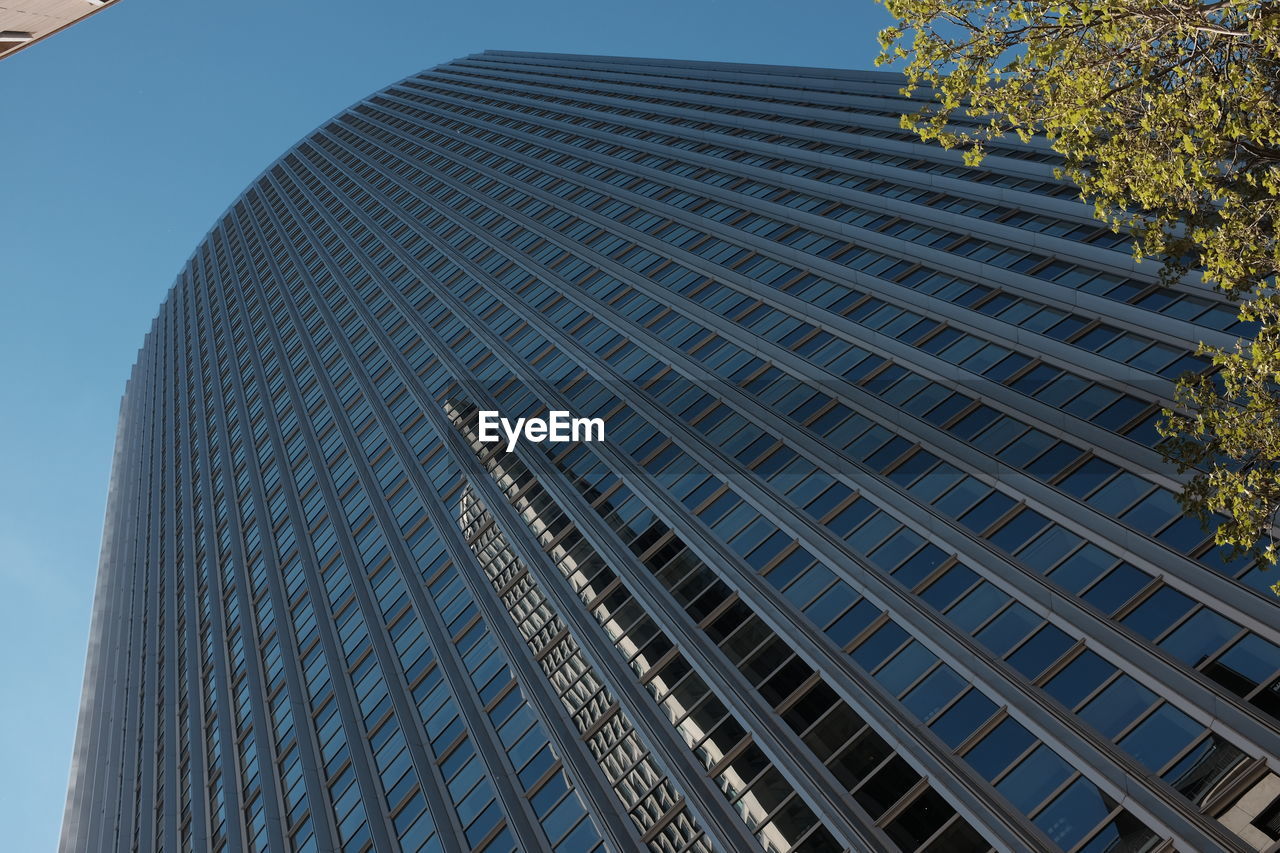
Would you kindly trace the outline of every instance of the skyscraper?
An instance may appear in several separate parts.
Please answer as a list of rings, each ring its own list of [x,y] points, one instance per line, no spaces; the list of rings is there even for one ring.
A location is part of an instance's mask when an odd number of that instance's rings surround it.
[[[899,130],[899,79],[887,73],[487,51],[402,80],[345,111],[294,147],[249,187],[197,248],[153,322],[124,395],[62,850],[406,851],[1257,850],[1280,838],[1280,637],[1265,572],[1224,558],[1173,502],[1181,477],[1153,451],[1155,421],[1199,339],[1223,344],[1244,333],[1230,305],[1194,281],[1163,287],[1052,173],[1056,157],[1044,143],[998,145],[980,169]],[[604,441],[484,441],[482,411],[513,420],[563,412],[604,421]]]

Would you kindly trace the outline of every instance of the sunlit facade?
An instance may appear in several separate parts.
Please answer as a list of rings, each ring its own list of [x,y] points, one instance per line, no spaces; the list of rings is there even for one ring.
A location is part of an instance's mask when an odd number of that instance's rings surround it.
[[[979,169],[900,130],[899,79],[885,73],[488,51],[409,77],[351,107],[299,143],[255,181],[199,246],[154,320],[124,397],[62,851],[707,851],[1264,850],[1280,837],[1280,637],[1268,574],[1222,557],[1173,499],[1184,479],[1154,451],[1154,423],[1199,340],[1225,344],[1244,333],[1230,305],[1195,281],[1166,286],[1053,175],[1055,157],[1045,144],[997,146]],[[525,418],[559,410],[605,421],[604,442],[484,444],[477,433],[478,410]]]
[[[100,10],[115,0],[25,0],[16,4],[6,4],[0,8],[0,59],[16,53],[77,23]]]

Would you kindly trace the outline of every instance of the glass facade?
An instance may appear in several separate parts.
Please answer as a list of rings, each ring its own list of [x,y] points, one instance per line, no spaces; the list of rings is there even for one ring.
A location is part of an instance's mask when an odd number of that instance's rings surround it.
[[[899,79],[883,73],[487,51],[410,77],[354,105],[295,146],[250,186],[198,247],[152,324],[123,399],[80,722],[62,840],[63,851],[708,851],[1263,850],[1276,841],[1280,774],[1280,637],[1265,572],[1225,558],[1173,500],[1183,478],[1154,451],[1154,423],[1181,372],[1206,369],[1194,346],[1249,334],[1227,302],[1198,282],[1164,285],[1053,176],[1055,156],[1042,141],[997,147],[979,169],[900,130]],[[605,441],[491,444],[478,440],[478,410],[516,419],[558,410],[605,420]]]

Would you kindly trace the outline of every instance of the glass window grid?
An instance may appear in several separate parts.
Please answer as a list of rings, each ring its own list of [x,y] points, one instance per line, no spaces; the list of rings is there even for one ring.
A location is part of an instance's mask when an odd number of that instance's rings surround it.
[[[1184,524],[1184,526],[1185,526],[1185,525]]]
[[[396,774],[383,780],[388,790],[399,785],[400,780],[404,778],[401,774],[403,751],[399,748],[400,738],[395,726],[390,724],[392,718],[386,710],[385,686],[377,676],[376,671],[371,665],[372,658],[369,651],[367,640],[367,628],[353,618],[355,611],[350,585],[342,581],[343,568],[341,562],[334,555],[332,536],[334,520],[312,514],[322,511],[322,504],[319,493],[313,486],[309,493],[311,500],[308,522],[315,525],[310,532],[314,534],[314,545],[320,552],[330,556],[325,562],[325,588],[330,597],[330,603],[343,617],[344,638],[350,645],[345,649],[354,661],[349,674],[359,686],[358,690],[368,716],[366,723],[369,727],[371,741],[379,755],[385,757],[386,772]],[[358,551],[362,561],[370,574],[368,580],[371,585],[376,585],[378,601],[385,608],[380,615],[386,618],[388,627],[393,624],[400,625],[403,614],[410,612],[407,606],[403,602],[403,591],[396,589],[394,584],[383,585],[388,574],[382,575],[378,574],[388,565],[385,546],[377,535],[369,535],[360,537]],[[350,367],[344,367],[333,340],[330,340],[323,345],[321,358],[327,371],[331,371],[333,376],[344,375],[336,384],[341,401],[348,409],[348,413],[357,419],[368,417],[367,403],[361,399],[355,382],[351,380]],[[462,610],[457,611],[458,631],[454,638],[456,642],[467,644],[466,654],[475,656],[468,658],[469,666],[474,663],[478,672],[494,657],[485,644],[484,632],[475,630],[478,626],[477,617],[467,612],[466,606],[462,606]],[[1152,639],[1162,643],[1167,642],[1180,649],[1180,654],[1191,654],[1184,647],[1180,638],[1189,633],[1201,633],[1198,629],[1203,625],[1214,626],[1219,624],[1212,621],[1212,614],[1205,610],[1195,609],[1188,611],[1180,620],[1171,624],[1160,626],[1159,630],[1147,629],[1152,635]],[[447,334],[459,353],[466,359],[474,359],[477,366],[487,364],[496,370],[496,363],[491,354],[485,353],[474,338],[468,340],[469,333],[457,321],[449,322],[442,314],[436,313],[442,325],[442,334]],[[369,498],[360,488],[348,487],[341,490],[344,513],[346,517],[342,523],[358,529],[363,528],[366,532],[372,534],[374,529],[369,526],[367,506]],[[786,345],[796,347],[801,354],[807,355],[806,347],[812,347],[810,351],[815,352],[831,342],[820,339],[820,334],[791,323],[776,325],[778,338],[786,340]],[[1104,348],[1109,348],[1118,353],[1123,353],[1125,358],[1134,356],[1132,350],[1136,344],[1122,336],[1102,337],[1107,330],[1098,327],[1076,329],[1073,340],[1083,341],[1087,340],[1089,344]],[[670,334],[673,344],[685,347],[695,352],[705,351],[709,353],[727,348],[722,344],[713,345],[715,341],[689,329],[681,330],[681,336],[676,339],[674,331],[676,325],[669,323],[664,326],[664,334]],[[246,489],[245,447],[234,439],[229,450],[232,455],[232,481],[225,484],[235,488],[234,497],[242,503],[247,496]],[[735,530],[730,541],[738,544],[742,549],[751,549],[747,554],[756,554],[774,547],[770,544],[772,537],[761,538],[751,532],[754,527],[749,521],[744,525],[735,524]],[[789,586],[801,603],[816,605],[820,601],[835,601],[836,585],[824,582],[801,594],[802,585],[798,583]],[[405,270],[396,263],[391,252],[385,247],[371,245],[372,235],[367,235],[363,249],[368,252],[369,257],[383,269],[391,272],[393,276],[403,275]],[[479,263],[492,264],[498,261],[497,256],[477,242],[467,239],[465,235],[455,230],[452,235],[457,240],[456,244],[465,255],[474,259]],[[299,620],[297,623],[310,639],[311,647],[314,648],[314,612],[301,609],[306,599],[299,597],[296,586],[291,596],[290,615]],[[565,255],[550,251],[551,246],[543,245],[534,250],[543,253],[545,261],[570,277],[589,276],[590,272],[566,259]],[[219,556],[226,556],[229,526],[227,522],[228,512],[227,504],[220,499],[224,487],[219,483],[217,487],[219,498],[217,509],[217,528],[214,532],[214,537],[218,542]],[[214,336],[216,344],[215,348],[223,362],[227,363],[228,343],[237,348],[243,346],[244,339],[238,319],[231,324],[229,334],[225,337],[220,333]],[[245,546],[250,557],[246,561],[251,585],[259,592],[262,588],[262,572],[266,569],[260,558],[254,555],[256,546],[251,535],[246,539]],[[711,481],[704,479],[701,487],[695,481],[699,474],[694,470],[682,471],[681,481],[685,496],[696,503],[709,497],[703,490]],[[254,650],[261,652],[264,669],[273,673],[270,677],[275,684],[279,676],[278,665],[278,646],[274,645],[269,635],[260,648]],[[886,312],[880,312],[872,322],[897,331],[906,332],[919,327],[920,323],[913,323],[910,318],[899,315],[893,320]],[[1248,656],[1246,652],[1236,652],[1237,649],[1243,649],[1250,637],[1227,632],[1221,638],[1214,655],[1220,650],[1223,656],[1230,652]],[[413,506],[411,502],[404,504],[399,503],[402,496],[397,498],[395,517],[398,523],[407,525],[410,533],[420,528],[413,527],[414,518],[421,515],[421,508]],[[255,618],[262,624],[270,626],[273,619],[272,610],[266,598],[260,595],[245,609],[251,609]],[[945,672],[940,666],[929,669],[907,684],[905,689],[909,692],[903,694],[904,700],[929,679],[945,679]],[[737,262],[744,271],[749,264],[751,272],[763,276],[773,273],[776,269],[756,256],[746,257],[739,256]],[[1142,597],[1122,607],[1123,618],[1134,620],[1136,625],[1145,602],[1153,599]],[[242,724],[241,731],[247,734],[248,730],[243,727],[243,723],[247,718],[245,711],[245,682],[242,677],[238,682],[237,693],[239,700],[236,717]],[[828,405],[825,409],[820,405],[812,409],[804,409],[807,404],[801,401],[795,411],[803,413],[804,417],[823,417],[837,411]],[[261,798],[249,804],[249,823],[252,833],[261,826]],[[331,442],[337,441],[337,433],[330,422],[316,420],[315,425],[317,433]],[[827,512],[828,520],[834,520],[857,503],[856,497],[848,498]],[[253,737],[250,733],[247,737],[241,738],[239,746],[246,760],[250,762],[255,746]],[[1127,504],[1124,512],[1149,512],[1149,496]],[[223,618],[234,620],[241,618],[236,601],[224,601]],[[406,640],[405,648],[401,650],[397,642],[397,653],[406,655],[411,654],[418,655],[424,644],[411,640]],[[764,233],[773,227],[768,223],[757,220],[750,223],[741,223],[744,230],[750,230],[754,233]],[[972,355],[977,355],[986,360],[984,367],[989,369],[1003,362],[1004,353],[980,355],[976,350]],[[354,275],[358,269],[358,265],[353,257],[343,249],[345,257],[338,262],[343,264],[345,273]],[[313,382],[306,386],[308,395],[306,406],[309,410],[319,399],[319,390],[317,385]],[[891,668],[901,668],[892,661],[897,661],[912,646],[908,645],[890,661],[880,666],[876,672],[890,673]],[[709,208],[703,208],[702,214],[708,216],[734,218],[735,214],[727,207],[722,206],[721,210],[713,211]],[[696,595],[696,590],[705,591],[698,582],[686,579],[695,576],[691,573],[680,578],[680,584],[688,583],[687,594]],[[489,217],[488,221],[493,222],[493,211],[484,212],[476,203],[472,202],[468,204],[468,213],[478,217]],[[705,408],[691,406],[684,414],[691,412],[699,418],[711,418],[710,412],[716,412],[716,407]],[[291,525],[279,527],[282,542],[292,546],[295,535]],[[403,794],[403,804],[399,811],[406,816],[410,815],[409,804],[415,802],[415,795],[409,790]],[[499,843],[504,833],[500,824],[495,830],[488,833],[492,840],[481,839],[481,843],[488,845]],[[418,673],[418,678],[427,679],[432,672],[438,676],[438,671],[429,660]],[[785,668],[785,664],[760,672],[761,676],[766,681],[778,674]],[[305,823],[291,828],[295,838],[305,843],[306,829]],[[982,304],[1003,310],[1009,306],[996,298],[989,298]],[[281,717],[277,722],[281,727],[276,734],[283,733],[282,737],[288,737],[289,723],[286,717]],[[268,501],[273,503],[273,514],[281,510],[275,509],[281,505],[270,496],[279,494],[275,488],[268,487]],[[317,262],[315,253],[308,250],[303,255],[304,264],[313,265]],[[663,165],[660,159],[650,158],[635,160],[643,165],[658,166]],[[602,339],[603,332],[596,331],[589,340],[593,346],[604,343]],[[254,427],[255,441],[259,438],[258,427],[261,423],[255,414],[251,414],[250,419]],[[1022,649],[1031,645],[1031,640],[1027,639],[1009,651],[1012,656]],[[254,413],[261,404],[250,391],[250,412]],[[382,496],[389,501],[397,489],[403,489],[403,483],[396,485],[389,485],[390,493]],[[695,292],[702,294],[711,294],[711,290],[693,281]],[[634,216],[623,206],[611,208],[614,213],[625,216]],[[1134,730],[1148,719],[1155,719],[1157,713],[1153,711],[1141,720],[1133,724]],[[897,395],[905,394],[905,386],[898,384],[891,399],[897,402]],[[668,458],[656,469],[661,472],[668,465],[675,465],[679,461]],[[388,227],[392,221],[388,214],[378,219],[379,226]],[[347,319],[355,315],[350,312],[342,322],[344,333],[351,333],[353,327],[347,327]],[[1100,487],[1090,495],[1090,499],[1101,501],[1103,491]],[[289,236],[291,240],[298,240],[302,231],[289,228]],[[443,477],[448,475],[446,469],[435,467],[433,477]],[[204,608],[206,614],[205,631],[210,630],[207,615],[211,606],[207,598]],[[646,265],[647,270],[655,275],[661,272],[664,267]],[[237,675],[243,671],[243,657],[237,657],[236,670]],[[243,262],[243,254],[233,245],[231,253]],[[876,547],[888,549],[893,540],[892,536]],[[486,310],[494,306],[477,304],[473,306],[477,312]],[[280,694],[276,694],[272,709],[283,707],[280,703]],[[236,655],[244,655],[244,644],[231,646],[237,650]],[[226,263],[226,255],[221,253],[223,248],[219,247],[218,263]],[[335,466],[347,464],[340,456],[331,460]],[[793,197],[785,201],[796,202],[801,207],[808,202]],[[1145,596],[1153,596],[1163,588],[1157,587],[1147,591]],[[521,344],[525,336],[511,339],[513,347]],[[414,632],[407,629],[398,636],[408,637],[415,636]],[[888,194],[901,194],[897,188],[885,188]],[[348,825],[346,829],[351,830],[353,842],[355,833],[359,832],[353,825]],[[419,236],[413,235],[407,239],[415,241],[415,245],[421,245]],[[954,203],[935,198],[934,202],[949,206]],[[242,360],[238,365],[242,372],[250,368]],[[810,283],[805,288],[825,287],[822,283]],[[418,429],[415,434],[422,436],[421,440],[426,440],[425,430]],[[218,836],[220,845],[226,845],[225,833]],[[613,203],[602,199],[600,205],[606,209]],[[291,453],[290,464],[301,458],[294,454],[301,451]],[[1118,489],[1118,477],[1110,483],[1109,487]],[[332,699],[326,700],[322,698],[322,702],[327,702],[326,706],[332,712]],[[399,802],[402,797],[388,793],[389,798]],[[932,332],[937,332],[936,328],[917,332],[921,335]],[[232,420],[231,427],[233,431],[238,431],[239,425]],[[260,330],[256,339],[259,346],[263,345]],[[325,293],[337,293],[337,287],[333,286]],[[1008,518],[1008,526],[1012,526],[1016,515]],[[278,245],[271,245],[269,251],[278,252]],[[640,258],[640,253],[624,256],[628,258]],[[484,669],[484,678],[490,678],[490,670]],[[1101,586],[1100,581],[1089,588],[1090,591]],[[463,174],[460,168],[450,169],[456,174]],[[298,447],[296,440],[290,440],[290,447]],[[357,342],[361,341],[361,337],[353,335],[351,339]],[[914,398],[914,395],[902,396],[903,401]],[[412,418],[412,413],[406,409],[405,418]],[[286,756],[290,761],[289,767],[297,767],[290,757]],[[231,577],[227,575],[220,580],[228,583]],[[752,655],[762,655],[760,646]],[[314,312],[308,311],[304,316],[315,317]],[[341,774],[340,765],[334,764],[335,770]],[[763,450],[773,452],[776,448],[764,447]],[[788,274],[784,270],[781,280],[786,280]],[[298,471],[306,473],[306,468],[300,465]],[[275,386],[272,390],[273,395],[278,391],[279,386]],[[566,800],[557,800],[553,807],[559,808],[557,804]],[[1215,628],[1202,633],[1214,633],[1217,629]],[[485,682],[486,686],[494,683],[491,679]],[[274,742],[278,746],[285,741],[278,740]],[[880,452],[888,453],[888,449],[880,448]],[[500,223],[500,227],[507,226],[511,223]],[[374,368],[369,365],[364,365],[372,372]],[[456,740],[450,748],[456,750]],[[553,187],[552,183],[547,180],[547,187]],[[537,149],[526,148],[526,151],[533,152]],[[317,271],[314,267],[309,270],[313,274]],[[415,549],[421,540],[414,541]],[[378,763],[383,764],[385,758],[380,758]],[[300,351],[294,347],[292,351],[296,354]],[[749,452],[745,444],[742,452]],[[618,150],[613,153],[621,154],[625,152]],[[297,271],[292,271],[291,275],[297,276]],[[397,234],[404,234],[403,227]],[[344,476],[352,476],[349,470]],[[282,571],[282,575],[288,575],[288,571]],[[1192,745],[1188,750],[1200,747]],[[457,604],[456,598],[449,603]],[[992,622],[987,623],[989,627],[996,623]],[[204,668],[209,673],[207,662]],[[423,659],[419,655],[414,661]],[[1008,608],[1001,613],[1011,612]],[[693,204],[697,202],[690,201],[684,203]],[[974,251],[988,251],[983,248]],[[408,421],[411,428],[414,421]],[[535,182],[544,179],[534,178]],[[354,223],[346,222],[349,227]],[[900,454],[893,458],[902,458]],[[292,785],[290,791],[296,790]],[[789,167],[793,172],[795,167]],[[1207,742],[1202,739],[1199,743]],[[411,827],[405,826],[406,831]],[[287,430],[286,435],[292,432]],[[247,384],[247,388],[253,388]]]
[[[1108,276],[1104,278],[1110,285],[1112,298],[1127,300],[1136,293],[1143,297],[1143,306],[1160,305],[1159,311],[1168,308],[1171,299],[1178,301],[1179,297],[1163,296],[1159,299],[1147,299],[1144,291],[1149,290],[1146,285],[1126,283],[1114,276]],[[882,186],[896,198],[905,196],[908,201],[921,197],[929,198],[941,195],[935,190],[923,190],[896,186],[882,179],[864,179],[874,189]],[[1211,322],[1233,324],[1234,318],[1229,310],[1219,318],[1220,312],[1213,308],[1215,303],[1200,296],[1187,295],[1179,300],[1188,306],[1194,301],[1200,308],[1195,313],[1214,317]],[[456,89],[447,89],[408,82],[406,87],[426,91],[431,91],[449,98],[476,101],[500,106],[505,102],[489,98],[480,98],[468,95]],[[1084,234],[1091,235],[1089,241],[1124,251],[1124,240],[1097,226],[1084,226]],[[449,102],[426,98],[403,89],[394,91],[394,96],[408,100],[427,103],[438,109],[449,110],[453,108]],[[1052,218],[1039,215],[1032,217],[1016,212],[1011,215],[1011,224],[1025,228],[1030,226],[1033,231],[1043,222]],[[545,125],[534,125],[524,121],[514,122],[499,117],[495,123],[515,127],[542,136],[551,136]],[[944,198],[933,201],[938,205],[973,205],[978,203],[942,194]],[[524,111],[554,122],[560,115],[551,111],[534,109]],[[595,132],[623,129],[621,125],[597,122],[593,128]],[[641,153],[615,145],[618,150],[609,152],[615,156],[622,151],[628,150],[632,152],[630,159],[635,159]],[[573,139],[573,134],[561,131],[558,136],[566,140]],[[509,97],[509,91],[494,89]],[[494,113],[482,114],[493,118]],[[579,102],[579,105],[590,107],[590,105]],[[664,117],[668,122],[673,121],[668,117]],[[1085,282],[1076,282],[1077,287]],[[449,82],[456,85],[456,79]],[[385,104],[390,99],[383,99]],[[691,125],[695,122],[684,122]],[[740,157],[742,152],[736,152]]]

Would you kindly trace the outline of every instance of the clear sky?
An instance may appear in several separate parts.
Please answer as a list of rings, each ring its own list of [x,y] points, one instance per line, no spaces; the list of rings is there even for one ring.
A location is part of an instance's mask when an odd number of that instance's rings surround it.
[[[145,330],[176,273],[221,212],[265,166],[316,126],[354,101],[413,72],[483,49],[589,53],[855,68],[872,68],[876,31],[889,20],[874,0],[491,0],[483,3],[392,0],[118,0],[117,5],[0,63],[0,385],[0,746],[0,848],[18,852],[54,850],[59,830],[75,724],[119,396]]]

